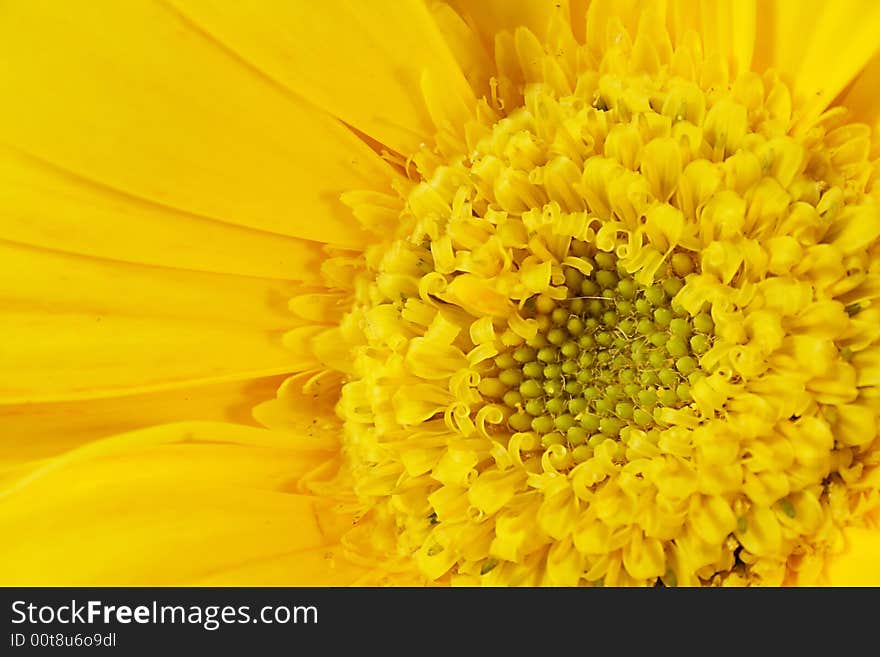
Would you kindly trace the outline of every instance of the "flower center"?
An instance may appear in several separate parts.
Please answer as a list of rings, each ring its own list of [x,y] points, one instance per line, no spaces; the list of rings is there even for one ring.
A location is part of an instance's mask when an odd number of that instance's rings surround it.
[[[616,22],[603,53],[579,44],[559,25],[546,47],[525,29],[498,35],[499,69],[473,119],[462,126],[441,125],[436,146],[413,157],[419,180],[397,183],[402,198],[354,192],[343,199],[379,238],[361,257],[343,253],[325,264],[327,280],[352,294],[352,311],[314,347],[318,356],[348,376],[337,410],[344,423],[344,463],[336,490],[352,490],[360,516],[346,542],[363,557],[406,568],[414,561],[427,579],[496,584],[695,584],[780,583],[792,576],[814,577],[840,538],[840,529],[878,506],[878,396],[880,352],[880,209],[867,189],[871,173],[864,127],[845,124],[835,111],[796,127],[789,90],[773,72],[729,80],[724,66],[687,38],[673,50],[660,20],[645,16],[635,40]],[[332,357],[340,342],[349,345],[350,358]]]
[[[595,448],[607,440],[617,440],[619,456],[623,458],[631,427],[647,428],[664,424],[659,408],[679,409],[693,401],[690,387],[705,376],[697,361],[710,348],[714,323],[706,310],[693,317],[671,301],[684,285],[682,277],[694,271],[692,257],[680,252],[670,259],[665,276],[651,287],[641,287],[611,253],[595,252],[586,243],[577,242],[569,249],[580,258],[579,268],[564,267],[566,297],[560,300],[542,294],[527,300],[524,315],[535,320],[539,332],[525,340],[510,329],[501,336],[501,342],[510,346],[494,359],[497,370],[481,380],[478,389],[486,399],[501,399],[510,412],[506,422],[511,431],[528,433],[527,443],[547,449],[563,446],[550,454],[554,467],[563,471],[592,457]]]

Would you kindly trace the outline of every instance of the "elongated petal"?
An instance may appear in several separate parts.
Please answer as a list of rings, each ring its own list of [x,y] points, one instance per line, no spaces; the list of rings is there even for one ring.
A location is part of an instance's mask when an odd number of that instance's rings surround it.
[[[281,280],[204,273],[185,270],[128,264],[102,259],[69,255],[43,249],[28,247],[0,240],[0,303],[5,311],[40,312],[48,314],[79,313],[93,315],[96,322],[109,315],[150,318],[185,319],[235,324],[261,329],[279,330],[293,326],[297,319],[287,308],[287,299],[296,292],[298,286]]]
[[[185,386],[193,383],[255,378],[294,371],[300,368],[297,356],[283,347],[280,334],[231,323],[70,313],[58,314],[17,312],[5,314],[0,327],[0,403],[15,403],[84,399]]]
[[[716,52],[723,56],[731,64],[733,73],[742,73],[750,69],[755,44],[757,3],[753,0],[674,0],[670,3],[669,20],[675,37],[680,40],[688,30],[694,30],[702,36],[705,53]]]
[[[332,502],[292,492],[291,483],[334,453],[332,445],[280,439],[268,431],[210,423],[170,425],[119,436],[75,451],[0,492],[0,524],[4,536],[16,537],[0,544],[0,581],[5,585],[167,585],[192,583],[207,578],[229,585],[240,583],[232,573],[245,566],[300,553],[311,555],[308,572],[299,571],[306,583],[319,584],[325,572],[332,583],[340,583],[340,568],[353,577],[359,572],[345,565],[335,566],[343,559],[335,548],[347,519],[335,513]],[[328,548],[319,558],[314,550]]]
[[[123,193],[65,172],[47,163],[0,145],[0,239],[69,252],[131,262],[205,271],[308,281],[316,281],[322,252],[320,243],[234,225],[182,212]]]
[[[351,586],[374,585],[378,583],[386,583],[371,569],[358,564],[347,558],[339,546],[322,546],[315,548],[300,550],[272,558],[260,558],[243,565],[195,579],[192,584],[200,586],[227,586],[232,583],[237,586]]]
[[[13,0],[0,6],[0,97],[0,141],[89,180],[190,213],[281,234],[352,246],[364,244],[365,235],[338,197],[345,190],[364,188],[385,189],[390,169],[362,142],[342,125],[275,85],[160,2],[97,0],[71,7],[48,0]]]
[[[541,39],[545,37],[553,17],[559,15],[568,23],[572,19],[568,0],[525,0],[518,2],[511,2],[504,0],[486,0],[479,2],[470,2],[466,0],[450,0],[449,4],[455,8],[460,14],[475,25],[486,42],[492,45],[496,32],[503,30],[513,31],[520,26],[526,27]],[[573,20],[585,23],[585,16],[582,14]]]
[[[294,371],[304,368],[298,356],[284,347],[281,335],[301,323],[287,308],[287,301],[298,287],[280,280],[214,274],[131,264],[59,253],[0,241],[0,300],[5,312],[0,327],[0,403],[18,403],[95,398],[189,385],[193,382],[240,380]]]
[[[160,424],[184,421],[213,421],[243,424],[256,424],[252,417],[252,407],[272,397],[285,377],[274,377],[191,386],[156,392],[74,401],[0,405],[0,424],[4,428],[0,444],[0,468],[6,471],[26,465],[31,469],[48,459],[92,441],[109,437],[121,433]]]
[[[829,560],[827,571],[828,583],[834,586],[880,586],[880,561],[877,556],[880,552],[880,529],[874,528],[850,528],[845,531],[847,546],[845,551]]]
[[[428,73],[446,94],[458,96],[465,102],[473,102],[473,97],[462,74],[422,0],[375,0],[369,3],[341,0],[318,2],[214,2],[210,0],[171,0],[181,12],[246,60],[293,92],[304,97],[382,143],[402,153],[411,154],[432,137],[434,129],[420,92],[422,76]]]
[[[872,156],[877,157],[880,153],[880,102],[878,102],[877,90],[880,89],[880,53],[877,53],[865,67],[851,86],[844,93],[839,103],[851,111],[853,119],[868,124],[872,129],[873,148]]]
[[[837,0],[831,3],[820,0],[771,0],[758,3],[759,9],[755,63],[758,71],[770,67],[776,68],[793,82],[795,95],[804,103],[803,113],[808,117],[816,116],[855,78],[880,48],[880,4],[871,0]]]

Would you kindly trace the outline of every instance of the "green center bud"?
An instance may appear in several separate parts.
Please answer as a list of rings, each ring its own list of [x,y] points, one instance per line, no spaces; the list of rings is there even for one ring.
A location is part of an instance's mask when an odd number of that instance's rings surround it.
[[[567,299],[554,299],[541,294],[525,306],[526,316],[534,319],[539,331],[535,337],[501,354],[495,358],[496,371],[487,374],[478,388],[489,403],[500,401],[511,410],[506,423],[512,432],[534,432],[543,450],[558,444],[569,449],[568,467],[588,460],[596,447],[606,440],[629,440],[626,426],[647,430],[658,423],[656,411],[661,408],[680,408],[692,403],[691,388],[703,375],[699,360],[712,346],[714,326],[710,313],[702,311],[694,317],[672,301],[685,284],[684,278],[696,271],[696,264],[688,253],[674,253],[649,287],[640,286],[618,263],[616,257],[580,243],[579,250],[593,255],[582,257],[594,267],[589,276],[568,266],[564,270]]]

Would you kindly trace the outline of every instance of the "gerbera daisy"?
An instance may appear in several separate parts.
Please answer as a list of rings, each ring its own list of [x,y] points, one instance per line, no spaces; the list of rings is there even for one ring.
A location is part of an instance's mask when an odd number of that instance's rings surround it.
[[[236,3],[204,0],[95,0],[74,5],[45,0],[9,0],[0,7],[0,241],[3,306],[0,399],[0,568],[3,584],[372,584],[609,585],[878,584],[880,493],[880,191],[877,155],[880,7],[876,2],[521,0]]]

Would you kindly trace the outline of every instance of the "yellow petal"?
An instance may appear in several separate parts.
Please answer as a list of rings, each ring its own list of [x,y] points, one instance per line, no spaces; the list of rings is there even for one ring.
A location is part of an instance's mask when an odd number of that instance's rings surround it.
[[[203,0],[171,0],[181,12],[241,57],[287,88],[395,150],[408,155],[413,153],[435,133],[419,90],[423,73],[428,72],[449,95],[456,95],[473,104],[473,94],[424,3],[419,0],[374,0],[368,3],[331,0],[320,2],[291,2],[280,0],[256,4],[233,2],[216,3]]]
[[[119,192],[57,169],[47,163],[0,146],[0,207],[2,211],[0,238],[58,250],[132,262],[232,274],[313,281],[317,279],[322,252],[319,243],[233,225],[181,212]]]
[[[430,6],[432,17],[465,77],[478,97],[484,95],[489,87],[489,80],[493,72],[493,62],[487,50],[476,31],[475,26],[469,24],[451,7],[447,4],[439,2]]]
[[[675,40],[680,44],[688,30],[695,30],[701,37],[705,54],[718,53],[728,62],[734,75],[750,70],[755,45],[756,31],[756,5],[760,4],[753,0],[671,0],[669,11],[669,20]]]
[[[816,116],[854,79],[880,48],[880,41],[877,37],[880,26],[880,4],[872,0],[774,0],[759,3],[758,30],[756,40],[755,67],[758,72],[769,67],[776,68],[792,81],[796,98],[804,102],[803,113],[809,118]]]
[[[840,101],[841,105],[852,111],[852,119],[868,124],[872,129],[873,144],[872,157],[880,156],[880,103],[877,98],[877,90],[880,86],[880,53],[878,53],[864,68],[851,86],[844,93]]]
[[[364,188],[385,189],[390,168],[351,131],[273,84],[162,3],[143,1],[94,0],[72,10],[51,0],[12,0],[0,10],[0,96],[0,140],[71,173],[136,196],[194,214],[287,235],[353,246],[364,244],[365,235],[338,197],[345,190]]]
[[[569,0],[522,0],[514,2],[507,0],[482,0],[475,2],[468,0],[450,0],[449,4],[464,18],[475,26],[485,42],[490,45],[494,43],[495,34],[501,30],[514,31],[518,27],[526,27],[540,39],[545,39],[553,16],[561,16],[567,24],[570,21],[581,24],[580,32],[582,33],[585,20],[584,12],[574,18],[569,7]]]
[[[114,315],[211,321],[278,330],[291,327],[298,321],[286,307],[286,300],[296,292],[297,285],[278,280],[213,274],[166,268],[137,265],[66,254],[0,241],[0,302],[5,311],[57,313],[75,312],[93,315],[96,322],[106,315]]]
[[[331,455],[334,448],[326,444],[309,444],[263,430],[209,423],[167,425],[124,435],[81,448],[0,492],[0,526],[6,539],[0,546],[0,581],[5,585],[184,585],[211,578],[214,583],[232,585],[253,580],[235,573],[261,562],[307,553],[310,572],[299,571],[306,583],[319,584],[325,572],[332,583],[338,583],[339,539],[348,519],[335,513],[332,501],[291,492],[291,483]]]
[[[638,30],[639,17],[644,9],[636,0],[591,0],[588,6],[586,17],[585,34],[586,42],[597,56],[601,56],[606,47],[610,45],[609,41],[618,38],[617,27],[614,22],[626,29],[631,38]]]
[[[0,405],[0,423],[3,427],[3,437],[0,441],[0,469],[10,470],[26,464],[32,469],[41,461],[94,440],[158,424],[186,421],[221,421],[242,424],[254,423],[251,410],[253,406],[273,396],[284,377],[275,376],[251,380],[224,382],[141,394],[67,402]]]
[[[192,384],[247,379],[300,370],[301,366],[295,354],[285,349],[278,333],[227,322],[131,317],[98,314],[9,312],[0,325],[0,403],[15,403],[82,399],[134,393]]]
[[[846,546],[843,552],[829,559],[827,567],[827,582],[833,586],[880,586],[880,534],[880,529],[874,528],[850,528],[844,531]]]
[[[375,570],[356,563],[346,557],[342,548],[336,546],[322,547],[301,550],[270,559],[259,559],[251,563],[196,578],[191,583],[196,586],[338,586],[356,586],[375,585],[376,581],[386,584]],[[402,585],[417,585],[416,581],[402,583]],[[401,585],[394,581],[393,586]]]

